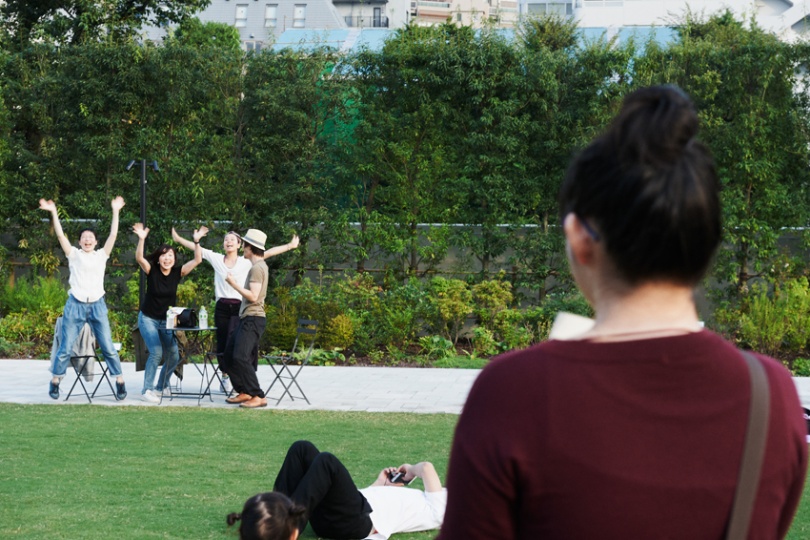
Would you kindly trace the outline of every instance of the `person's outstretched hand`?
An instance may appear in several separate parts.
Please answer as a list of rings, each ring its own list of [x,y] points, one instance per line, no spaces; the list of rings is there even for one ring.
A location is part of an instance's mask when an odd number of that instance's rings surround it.
[[[52,200],[45,200],[44,198],[39,200],[39,208],[51,212],[56,212],[56,203]]]
[[[135,223],[132,228],[133,232],[141,239],[145,239],[149,232],[149,228],[145,228],[142,223]]]

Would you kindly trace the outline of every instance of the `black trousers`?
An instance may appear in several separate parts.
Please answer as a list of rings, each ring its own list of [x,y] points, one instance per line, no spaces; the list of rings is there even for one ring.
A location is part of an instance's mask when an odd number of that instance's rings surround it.
[[[216,327],[216,350],[220,363],[222,362],[228,339],[232,336],[239,324],[239,313],[242,301],[221,298],[215,303],[214,319]],[[258,341],[256,346],[251,353],[251,359],[254,370],[258,368]],[[224,368],[221,364],[220,369]]]
[[[310,441],[297,441],[289,449],[274,484],[274,490],[285,494],[299,504],[306,507],[309,520],[313,529],[318,536],[341,540],[361,539],[366,538],[373,528],[369,515],[372,510],[367,500],[358,490],[345,466],[332,453],[320,452]],[[300,528],[304,528],[305,522]]]
[[[225,373],[229,374],[234,388],[237,392],[255,396],[264,397],[264,393],[260,386],[251,358],[251,352],[257,347],[265,328],[266,318],[257,316],[248,316],[241,319],[237,328],[228,340],[222,361]]]

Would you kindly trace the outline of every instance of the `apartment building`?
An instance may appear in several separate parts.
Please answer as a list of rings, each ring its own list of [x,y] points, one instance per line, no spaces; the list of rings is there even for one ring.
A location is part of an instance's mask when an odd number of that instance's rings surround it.
[[[319,33],[347,37],[338,39],[340,49],[352,43],[367,30],[380,30],[400,28],[407,24],[432,25],[450,21],[455,24],[480,27],[486,24],[506,28],[514,27],[520,18],[553,14],[574,18],[586,32],[622,36],[639,30],[645,32],[654,27],[661,29],[680,19],[687,10],[696,13],[713,13],[727,8],[739,17],[755,17],[759,25],[788,41],[810,37],[810,0],[491,0],[212,0],[209,6],[197,15],[202,20],[230,24],[238,28],[245,50],[256,50],[276,44],[292,44],[291,40]],[[151,28],[146,31],[148,39],[158,39],[165,35],[165,29]]]
[[[706,14],[728,9],[737,16],[747,18],[754,16],[760,26],[785,40],[790,41],[809,36],[808,30],[810,9],[810,0],[620,0],[520,0],[520,16],[555,14],[573,17],[581,27],[602,27],[614,32],[620,28],[643,26],[665,26],[680,19],[687,10],[697,14]]]
[[[505,28],[514,27],[518,19],[518,0],[454,0],[448,1],[426,0],[410,0],[412,21],[416,24],[423,25],[439,24],[448,20],[456,24],[477,27],[487,24]]]

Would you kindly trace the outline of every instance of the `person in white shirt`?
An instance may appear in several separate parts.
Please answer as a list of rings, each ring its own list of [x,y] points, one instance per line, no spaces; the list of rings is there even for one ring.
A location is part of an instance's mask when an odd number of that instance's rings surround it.
[[[286,495],[296,504],[306,508],[306,513],[298,524],[298,532],[303,531],[308,520],[317,535],[338,540],[361,539],[385,540],[395,533],[438,529],[443,521],[447,493],[433,465],[427,461],[385,468],[369,487],[358,489],[345,466],[332,453],[320,452],[310,441],[296,441],[289,449],[274,484],[274,491]],[[424,490],[404,487],[416,478],[422,478]]]
[[[228,339],[239,324],[239,314],[242,297],[227,281],[228,274],[233,275],[237,283],[243,284],[252,266],[252,262],[237,253],[242,244],[242,239],[238,233],[231,231],[224,235],[223,244],[224,255],[202,247],[202,256],[213,268],[215,275],[215,301],[214,320],[216,328],[216,352],[221,363]],[[171,236],[175,242],[192,251],[209,230],[206,226],[200,226],[193,242],[180,236],[173,227]],[[266,259],[297,248],[299,244],[299,237],[295,234],[289,243],[267,249],[262,256]],[[223,391],[230,392],[232,387],[227,373],[222,373]],[[258,359],[256,350],[253,354],[254,368]]]
[[[119,196],[111,200],[112,220],[110,233],[102,249],[96,249],[98,242],[95,232],[90,229],[85,229],[80,232],[79,249],[72,246],[64,233],[58,216],[57,207],[53,200],[39,199],[40,208],[51,213],[55,233],[68,260],[70,272],[68,298],[63,312],[59,346],[51,368],[53,376],[49,389],[50,398],[59,399],[59,384],[65,375],[73,346],[85,324],[89,323],[111,375],[116,377],[115,398],[122,401],[127,395],[119,357],[113,343],[107,308],[104,297],[105,293],[103,284],[107,261],[111,254],[117,236],[120,210],[125,204],[123,197]]]

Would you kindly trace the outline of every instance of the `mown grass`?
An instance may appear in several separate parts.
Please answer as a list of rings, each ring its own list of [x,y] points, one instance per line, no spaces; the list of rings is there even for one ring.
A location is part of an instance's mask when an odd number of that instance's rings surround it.
[[[297,439],[307,439],[341,457],[360,486],[370,483],[381,468],[407,461],[431,460],[444,479],[456,415],[434,415],[221,409],[28,405],[0,404],[0,538],[81,540],[86,539],[237,539],[236,532],[225,525],[226,513],[240,510],[245,499],[258,492],[270,490],[288,445]],[[788,539],[796,540],[810,539],[810,488],[808,484]],[[424,540],[435,537],[435,532],[395,535],[396,540]],[[310,529],[302,538],[316,538]]]
[[[250,495],[269,490],[289,444],[298,439],[307,439],[341,457],[360,487],[372,482],[382,467],[423,459],[433,461],[444,478],[456,415],[428,415],[177,408],[20,405],[0,404],[0,538],[43,539],[233,539],[238,536],[224,524],[227,512],[238,511]],[[436,533],[400,535],[402,539],[431,539]],[[309,529],[303,538],[316,538]]]

